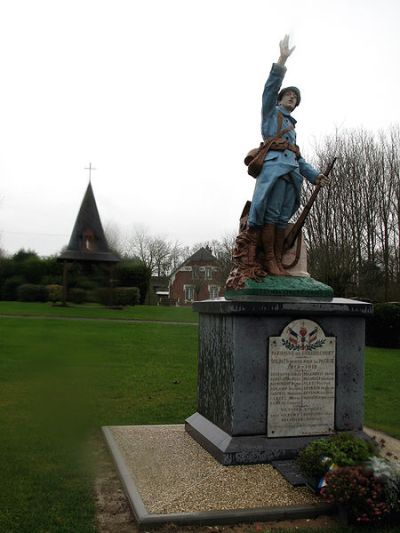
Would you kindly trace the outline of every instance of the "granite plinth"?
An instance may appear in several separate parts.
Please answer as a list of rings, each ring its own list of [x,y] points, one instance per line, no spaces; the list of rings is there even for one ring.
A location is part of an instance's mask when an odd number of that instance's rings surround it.
[[[311,320],[317,324],[328,338],[335,338],[334,432],[348,431],[362,436],[364,395],[364,358],[365,318],[372,313],[372,305],[364,302],[338,298],[304,298],[287,296],[283,297],[266,297],[239,301],[222,299],[195,303],[192,308],[200,313],[199,328],[198,400],[197,412],[186,420],[186,430],[222,464],[247,464],[292,458],[310,441],[323,435],[314,434],[298,436],[268,437],[268,407],[269,339],[279,337],[285,328],[294,320]]]

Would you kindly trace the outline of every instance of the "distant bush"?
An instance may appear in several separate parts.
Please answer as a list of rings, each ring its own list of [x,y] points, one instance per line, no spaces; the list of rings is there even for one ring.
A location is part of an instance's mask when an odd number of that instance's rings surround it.
[[[19,286],[26,283],[26,279],[20,275],[16,275],[7,278],[3,283],[2,288],[2,299],[11,301],[13,300],[17,300],[18,298],[17,294],[17,290]]]
[[[136,287],[117,287],[114,291],[113,296],[114,300],[114,304],[118,305],[129,306],[133,306],[139,303],[140,295],[140,290]]]
[[[93,290],[98,288],[99,284],[94,280],[89,279],[85,278],[79,278],[76,283],[77,288],[80,288],[86,290]]]
[[[110,288],[103,287],[96,290],[96,295],[98,303],[107,306],[113,305],[124,306],[133,306],[139,303],[140,297],[140,290],[136,287],[118,287],[111,290]]]
[[[28,302],[46,302],[48,299],[48,291],[46,287],[47,286],[28,283],[20,285],[17,289],[17,294],[18,300]]]
[[[19,263],[17,267],[19,271],[26,279],[30,284],[42,284],[42,278],[46,276],[46,263],[41,259],[37,257],[32,256],[23,261]]]
[[[95,293],[96,301],[102,305],[107,306],[113,305],[113,296],[111,288],[107,287],[99,287],[99,288],[95,290]]]
[[[68,301],[73,302],[71,303],[81,304],[85,302],[86,300],[86,292],[84,289],[78,288],[71,288],[68,292],[68,298],[67,296]]]
[[[97,292],[98,289],[92,289],[88,290],[85,290],[86,298],[86,302],[91,303],[98,303]]]
[[[373,346],[391,348],[400,348],[400,303],[383,303],[374,305],[374,315],[366,320],[366,344],[369,346]]]
[[[55,284],[51,284],[46,286],[48,293],[48,299],[49,301],[54,303],[58,301],[62,301],[63,297],[63,286],[61,285]]]
[[[137,287],[140,292],[140,299],[139,303],[143,304],[150,285],[151,273],[149,269],[142,263],[133,261],[122,261],[116,266],[115,273],[115,277],[119,287]]]

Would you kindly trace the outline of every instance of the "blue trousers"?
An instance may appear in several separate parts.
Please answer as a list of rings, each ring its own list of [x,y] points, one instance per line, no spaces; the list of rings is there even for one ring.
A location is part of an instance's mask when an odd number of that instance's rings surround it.
[[[271,187],[271,181],[261,173],[257,181],[253,197],[248,220],[249,226],[254,227],[261,226],[268,223],[273,224],[280,228],[285,228],[293,213],[296,201],[296,191],[289,178],[279,177]]]

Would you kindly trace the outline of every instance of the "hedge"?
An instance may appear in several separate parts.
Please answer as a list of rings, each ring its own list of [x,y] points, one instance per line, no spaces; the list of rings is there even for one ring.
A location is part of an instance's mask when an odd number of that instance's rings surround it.
[[[366,345],[371,346],[390,348],[400,348],[400,303],[383,303],[374,305],[374,315],[366,320]]]
[[[13,276],[9,277],[3,282],[1,290],[1,298],[4,300],[8,300],[10,301],[18,299],[17,291],[19,286],[26,283],[27,280],[22,276],[18,275]]]
[[[109,306],[112,305],[125,306],[129,305],[132,306],[136,305],[139,301],[140,297],[140,290],[136,287],[118,287],[113,289],[107,288],[100,288],[96,290],[97,301],[103,305]]]
[[[73,303],[80,304],[86,302],[86,292],[84,289],[76,288],[71,288],[68,292],[67,300]]]
[[[48,291],[46,287],[47,286],[35,284],[28,283],[20,285],[17,289],[17,294],[18,300],[28,302],[48,302]]]

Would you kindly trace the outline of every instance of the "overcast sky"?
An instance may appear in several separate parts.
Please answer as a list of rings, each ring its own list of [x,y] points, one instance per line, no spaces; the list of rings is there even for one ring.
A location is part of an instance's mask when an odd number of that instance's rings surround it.
[[[297,48],[287,63],[288,70],[284,84],[300,86],[303,104],[296,111],[298,143],[310,158],[313,144],[321,136],[348,128],[385,129],[400,121],[400,2],[396,0],[286,0],[282,2],[262,0],[0,0],[0,246],[12,254],[21,247],[34,249],[41,255],[55,254],[67,243],[88,181],[88,163],[93,164],[92,183],[103,225],[114,224],[127,233],[142,225],[151,233],[188,245],[235,231],[244,202],[251,197],[254,184],[242,162],[247,150],[259,144],[261,93],[272,63],[279,57],[279,40],[288,32]]]

